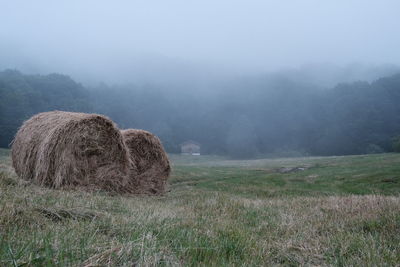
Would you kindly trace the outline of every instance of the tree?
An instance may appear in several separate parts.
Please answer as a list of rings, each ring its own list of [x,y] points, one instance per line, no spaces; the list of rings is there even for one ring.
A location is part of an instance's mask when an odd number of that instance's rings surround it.
[[[392,140],[392,147],[394,152],[400,152],[400,135],[395,136]]]

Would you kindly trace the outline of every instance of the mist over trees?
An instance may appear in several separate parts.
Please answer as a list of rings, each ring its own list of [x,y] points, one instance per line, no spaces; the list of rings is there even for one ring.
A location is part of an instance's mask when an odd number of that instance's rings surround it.
[[[195,1],[123,1],[117,4],[111,1],[7,1],[1,6],[0,27],[0,70],[14,69],[0,72],[0,146],[7,147],[21,123],[35,113],[54,109],[100,113],[109,116],[122,128],[142,128],[158,134],[170,153],[179,152],[179,144],[190,139],[201,144],[202,153],[229,155],[236,158],[275,155],[340,155],[392,151],[395,136],[399,136],[398,79],[396,74],[400,72],[400,42],[398,13],[400,2],[395,0],[382,1],[318,1],[272,1],[258,0],[250,1],[212,0]]]
[[[279,155],[341,155],[371,153],[394,151],[393,140],[400,133],[400,74],[378,79],[372,82],[363,82],[341,83],[332,88],[328,89],[306,78],[294,79],[290,72],[228,79],[209,85],[209,90],[196,91],[189,87],[155,84],[136,85],[132,84],[110,86],[103,83],[97,86],[85,87],[67,76],[59,74],[41,75],[27,75],[15,70],[0,71],[0,147],[7,147],[21,123],[35,113],[52,110],[59,110],[101,113],[110,117],[122,128],[139,128],[151,131],[159,136],[168,152],[179,153],[179,144],[187,140],[194,140],[202,144],[202,153],[228,155],[234,158],[250,158],[272,154]]]

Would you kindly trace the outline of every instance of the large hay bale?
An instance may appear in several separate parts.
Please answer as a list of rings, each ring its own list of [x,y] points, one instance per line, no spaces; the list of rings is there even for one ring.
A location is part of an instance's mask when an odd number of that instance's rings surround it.
[[[168,157],[158,137],[147,131],[134,129],[121,130],[125,143],[130,151],[131,158],[137,168],[137,175],[132,178],[137,182],[137,186],[141,191],[141,193],[154,194],[161,194],[165,193],[167,185],[167,180],[170,174],[171,169]]]
[[[129,152],[124,143],[123,138],[119,130],[111,120],[101,115],[56,111],[37,114],[26,121],[18,131],[12,145],[12,155],[13,167],[20,178],[33,181],[41,185],[53,188],[81,187],[86,190],[100,189],[120,193],[131,193],[136,192],[131,177],[135,171],[135,167],[130,158]]]

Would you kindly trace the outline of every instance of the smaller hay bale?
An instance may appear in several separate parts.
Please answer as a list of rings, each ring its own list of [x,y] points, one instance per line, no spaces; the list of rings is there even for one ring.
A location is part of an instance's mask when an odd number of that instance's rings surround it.
[[[136,184],[138,193],[149,194],[162,194],[166,192],[167,182],[171,169],[169,160],[160,140],[160,139],[148,131],[136,129],[120,130],[126,145],[130,151],[131,159],[137,169],[136,172],[132,171],[131,177],[135,184]]]

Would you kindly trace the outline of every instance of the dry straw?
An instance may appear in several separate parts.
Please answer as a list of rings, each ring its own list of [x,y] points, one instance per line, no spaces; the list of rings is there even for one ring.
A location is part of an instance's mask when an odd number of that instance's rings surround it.
[[[119,130],[111,120],[101,115],[56,111],[37,114],[24,123],[17,133],[12,145],[12,153],[13,167],[20,178],[33,181],[38,184],[53,188],[81,187],[87,190],[103,190],[120,193],[134,193],[138,191],[132,178],[136,175],[136,170]]]
[[[13,167],[20,178],[33,181],[38,184],[53,188],[81,188],[85,190],[104,190],[117,193],[152,194],[161,194],[165,192],[167,180],[170,173],[170,166],[168,158],[159,139],[151,133],[141,130],[128,129],[120,131],[112,121],[103,115],[55,111],[51,112],[39,113],[24,123],[17,133],[12,145],[12,153]]]
[[[161,194],[166,191],[167,181],[171,170],[169,161],[166,152],[165,152],[160,140],[156,136],[149,132],[142,130],[130,129],[120,131],[130,152],[131,157],[137,168],[137,178],[132,179],[138,182],[138,186],[144,193],[153,194]]]

